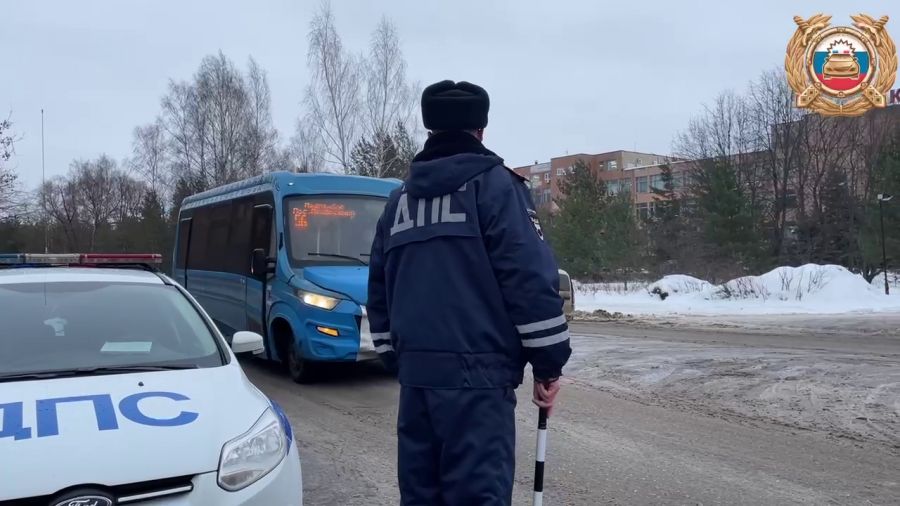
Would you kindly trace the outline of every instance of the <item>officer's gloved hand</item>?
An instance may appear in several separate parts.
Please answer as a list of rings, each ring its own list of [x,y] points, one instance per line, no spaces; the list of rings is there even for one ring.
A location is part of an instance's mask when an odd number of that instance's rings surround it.
[[[542,380],[535,378],[533,393],[533,403],[539,407],[547,409],[548,417],[552,414],[555,399],[560,389],[560,383],[558,378],[547,380]]]

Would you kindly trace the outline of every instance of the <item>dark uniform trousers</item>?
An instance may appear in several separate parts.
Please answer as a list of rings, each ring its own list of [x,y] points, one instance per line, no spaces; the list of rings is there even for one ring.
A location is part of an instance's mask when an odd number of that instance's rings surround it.
[[[428,389],[402,386],[400,395],[398,424],[399,478],[403,506],[506,506],[511,505],[515,463],[515,414],[516,400],[514,388],[458,389]]]

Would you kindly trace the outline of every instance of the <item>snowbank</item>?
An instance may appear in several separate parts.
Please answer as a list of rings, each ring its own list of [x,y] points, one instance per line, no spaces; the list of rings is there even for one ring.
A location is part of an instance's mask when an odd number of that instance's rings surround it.
[[[888,272],[888,282],[891,293],[892,296],[896,290],[900,296],[900,272]],[[879,274],[871,282],[872,286],[880,291],[884,290],[884,274]]]
[[[666,299],[670,296],[681,295],[703,292],[711,286],[709,282],[686,275],[670,275],[648,286],[647,292],[658,296],[662,299]]]
[[[626,291],[616,290],[614,286],[600,284],[576,285],[576,309],[584,311],[604,310],[639,315],[667,315],[784,314],[796,313],[813,314],[828,314],[865,311],[871,312],[900,311],[900,297],[886,296],[875,286],[868,283],[861,277],[840,266],[808,264],[800,267],[780,267],[762,275],[743,277],[718,285],[685,275],[668,276],[643,288]]]

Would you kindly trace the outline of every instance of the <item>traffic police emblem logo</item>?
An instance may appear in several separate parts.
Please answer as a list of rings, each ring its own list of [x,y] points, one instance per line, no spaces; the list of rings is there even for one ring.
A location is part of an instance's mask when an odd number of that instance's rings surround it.
[[[793,17],[798,28],[788,44],[785,65],[789,85],[797,95],[796,105],[827,116],[858,116],[874,108],[881,108],[887,105],[886,95],[895,81],[897,69],[897,57],[896,48],[885,27],[889,17],[883,16],[877,20],[865,14],[851,16],[855,27],[839,26],[830,26],[831,15],[817,14],[805,20],[798,16]]]

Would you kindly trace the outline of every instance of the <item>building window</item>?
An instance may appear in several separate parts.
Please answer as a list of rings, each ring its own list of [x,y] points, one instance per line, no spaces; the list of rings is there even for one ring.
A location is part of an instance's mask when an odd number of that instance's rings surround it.
[[[613,160],[614,161],[608,161],[607,164],[608,170],[612,171],[617,170],[617,161]]]
[[[637,178],[637,193],[648,193],[648,179],[645,175]]]
[[[620,181],[616,180],[607,182],[607,191],[608,195],[614,195],[618,194],[621,190],[620,189]]]
[[[551,202],[552,194],[549,189],[545,189],[532,192],[532,198],[534,202],[537,207],[543,207]]]
[[[565,176],[566,174],[566,169],[561,167],[559,168],[557,168],[557,176]]]
[[[539,175],[534,175],[531,177],[531,181],[533,186],[537,186],[541,184],[541,179]]]
[[[624,193],[632,193],[632,180],[630,179],[625,179],[620,181],[620,191]]]
[[[650,184],[650,188],[657,190],[664,190],[665,186],[662,175],[655,175],[651,177]]]
[[[641,158],[637,158],[636,161],[636,165],[640,166],[642,164],[642,160]]]
[[[548,172],[544,174],[544,181],[545,183],[549,183],[551,180],[551,174]]]
[[[649,218],[651,214],[650,207],[650,203],[641,203],[636,205],[637,209],[638,215],[640,219],[645,220]]]

